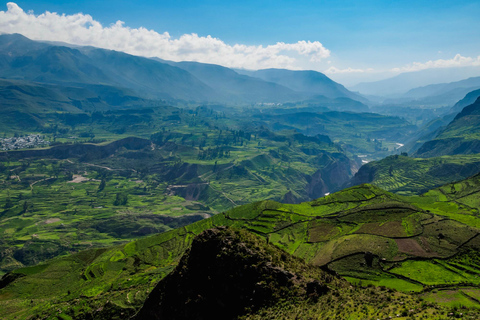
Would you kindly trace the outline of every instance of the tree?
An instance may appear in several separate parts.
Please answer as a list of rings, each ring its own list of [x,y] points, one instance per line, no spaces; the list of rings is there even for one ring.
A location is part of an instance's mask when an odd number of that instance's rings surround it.
[[[26,213],[28,210],[28,203],[29,202],[25,201],[23,203],[22,213]]]
[[[7,197],[6,201],[5,202],[4,209],[8,210],[9,209],[13,207],[13,203],[10,198],[11,197]]]
[[[99,186],[97,191],[100,192],[105,188],[106,184],[106,182],[104,178],[102,178],[102,179]]]
[[[126,205],[128,201],[128,195],[125,193],[117,193],[116,196],[114,203],[113,203],[115,206]]]

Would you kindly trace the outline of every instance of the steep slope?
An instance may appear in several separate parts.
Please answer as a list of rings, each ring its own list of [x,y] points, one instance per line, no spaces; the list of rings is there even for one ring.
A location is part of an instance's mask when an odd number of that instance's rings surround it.
[[[114,80],[92,63],[89,58],[84,55],[78,50],[66,47],[48,46],[41,49],[28,51],[24,54],[14,56],[6,55],[5,51],[1,53],[9,63],[0,72],[1,77],[10,79],[27,80],[48,83],[78,83],[99,84],[103,83],[114,84]]]
[[[192,62],[168,62],[171,64],[187,71],[218,92],[221,92],[224,98],[232,102],[238,103],[253,102],[279,102],[298,101],[306,98],[305,95],[284,86],[278,84],[239,74],[231,69],[217,65]]]
[[[0,35],[0,58],[3,67],[0,71],[0,77],[14,79],[66,85],[77,84],[90,84],[105,85],[128,88],[133,90],[143,97],[159,99],[181,99],[203,101],[216,98],[213,90],[185,70],[146,58],[138,57],[114,51],[84,47],[74,48],[36,42],[19,35]]]
[[[465,107],[474,103],[480,95],[480,89],[472,91],[465,95],[465,97],[459,101],[451,108],[450,112],[455,114],[455,115],[461,112]]]
[[[131,90],[116,87],[99,85],[67,86],[60,86],[20,80],[2,80],[0,82],[0,101],[2,105],[2,112],[13,111],[39,114],[60,111],[76,113],[95,110],[100,111],[105,111],[111,109],[119,109],[131,107],[146,106],[151,106],[153,101],[140,98]]]
[[[33,41],[19,35],[0,35],[0,77],[11,79],[68,85],[78,85],[93,84],[131,89],[140,97],[149,99],[182,100],[200,102],[215,102],[241,104],[262,103],[282,103],[327,97],[331,99],[341,98],[365,101],[362,97],[349,91],[323,74],[311,71],[267,70],[257,76],[242,75],[230,69],[221,66],[191,62],[171,62],[134,56],[119,52],[89,47],[79,47]],[[345,103],[351,105],[353,101],[345,101]],[[273,72],[279,76],[269,75]],[[343,101],[335,101],[341,105]],[[361,105],[363,111],[366,106]],[[269,82],[269,78],[275,79]]]
[[[89,112],[103,112],[113,110],[120,110],[158,106],[159,102],[145,99],[140,97],[132,90],[110,86],[90,84],[74,85],[67,86],[19,80],[2,80],[0,82],[0,121],[2,132],[10,135],[21,132],[29,133],[42,131],[48,125],[60,125],[59,118],[60,114],[68,115],[72,117]]]
[[[480,90],[476,90],[468,93],[460,100],[445,114],[446,109],[441,116],[435,117],[420,128],[417,132],[410,136],[402,150],[406,151],[410,154],[414,154],[424,143],[434,139],[444,130],[449,123],[453,121],[457,114],[461,112],[463,108],[475,102],[480,95]],[[432,109],[425,109],[424,111],[428,112],[433,116]],[[411,115],[415,115],[414,111]],[[443,103],[446,101],[442,101],[442,105]]]
[[[467,154],[471,154],[480,153],[480,98],[476,98],[478,99],[472,104],[464,108],[446,128],[440,132],[436,138],[423,144],[423,146],[419,148],[415,155],[419,157],[431,157],[444,155]]]
[[[208,319],[214,314],[219,319],[234,319],[246,313],[254,312],[263,307],[275,304],[280,300],[318,298],[332,290],[328,287],[345,287],[347,283],[319,269],[307,266],[304,261],[295,258],[253,234],[243,231],[220,227],[221,228],[206,230],[194,239],[190,248],[183,256],[175,270],[159,283],[149,295],[141,309],[134,319]]]
[[[473,155],[458,155],[427,158],[413,158],[404,156],[394,155],[378,161],[374,161],[367,164],[363,165],[347,185],[348,186],[359,185],[365,183],[370,183],[390,192],[403,195],[421,194],[433,188],[449,183],[467,178],[480,172],[480,156],[475,154]]]
[[[81,48],[82,52],[91,59],[93,63],[112,78],[120,85],[134,90],[149,98],[166,99],[180,99],[202,101],[216,101],[220,100],[216,92],[211,88],[188,72],[180,68],[146,58],[134,56],[120,52],[101,49],[87,48]]]
[[[27,52],[39,50],[49,47],[51,45],[41,42],[33,41],[24,36],[20,34],[2,34],[0,37],[0,53],[2,53],[2,58],[6,56],[18,56],[26,54]],[[5,61],[3,59],[0,62],[4,63]]]

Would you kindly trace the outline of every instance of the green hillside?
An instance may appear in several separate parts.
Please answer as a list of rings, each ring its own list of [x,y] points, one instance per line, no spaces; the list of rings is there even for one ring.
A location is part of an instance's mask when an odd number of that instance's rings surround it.
[[[406,292],[415,292],[415,299],[420,298],[426,303],[437,302],[449,307],[480,307],[477,301],[479,280],[476,275],[480,272],[478,259],[480,220],[478,216],[480,205],[480,175],[433,190],[421,196],[405,198],[394,195],[370,185],[353,187],[314,201],[296,205],[265,201],[242,206],[175,230],[114,247],[86,251],[62,258],[57,258],[38,266],[16,270],[3,277],[2,282],[0,309],[10,318],[34,313],[43,314],[62,314],[79,317],[85,315],[105,317],[105,312],[132,314],[139,308],[156,283],[172,270],[195,236],[212,227],[225,226],[245,229],[259,235],[271,243],[313,265],[333,270],[354,284],[383,286]]]
[[[50,258],[91,247],[106,246],[173,229],[207,217],[235,206],[265,199],[295,203],[316,198],[340,188],[351,176],[357,165],[338,150],[327,138],[309,137],[293,133],[281,135],[264,130],[255,132],[211,130],[205,129],[202,134],[193,134],[160,131],[152,136],[152,140],[136,138],[127,138],[110,143],[61,144],[50,148],[0,152],[0,226],[2,230],[0,248],[1,253],[0,268],[3,272],[23,266],[33,265]],[[194,149],[191,144],[204,145]]]
[[[301,101],[323,95],[329,98],[346,98],[365,101],[363,97],[354,93],[320,73],[311,71],[307,72],[279,70],[280,74],[278,81],[271,81],[248,75],[240,74],[231,69],[216,65],[188,62],[179,63],[130,55],[122,52],[88,47],[70,46],[66,44],[43,43],[31,40],[19,34],[1,34],[0,39],[0,77],[13,80],[20,80],[69,86],[104,85],[130,90],[143,99],[157,99],[168,100],[171,104],[178,103],[186,104],[193,103],[222,103],[247,106],[253,103],[281,103]],[[292,84],[291,72],[302,84],[293,88],[283,84]],[[363,109],[367,106],[360,104]]]
[[[438,134],[436,138],[423,144],[423,146],[419,148],[415,155],[424,158],[444,155],[467,154],[471,154],[480,153],[480,99],[478,99],[472,104],[464,108],[446,128]]]
[[[390,156],[380,160],[363,165],[349,183],[349,186],[357,185],[365,183],[370,183],[387,191],[402,195],[410,195],[421,194],[431,189],[442,185],[448,183],[461,180],[476,174],[480,171],[480,154],[473,154],[471,155],[457,155],[428,158],[416,158],[399,155]]]
[[[421,301],[410,295],[371,286],[365,288],[357,287],[353,291],[347,281],[327,271],[307,264],[301,259],[292,256],[250,232],[220,227],[203,232],[193,240],[191,247],[184,255],[175,270],[159,283],[150,294],[135,319],[177,319],[210,318],[213,312],[217,318],[228,319],[275,319],[322,318],[359,319],[398,316],[407,316],[412,318],[430,317],[435,314],[438,319],[448,315],[448,308],[431,305],[422,305]],[[474,316],[478,312],[470,311],[468,316]]]
[[[290,129],[295,129],[307,135],[311,135],[320,134],[327,135],[335,142],[340,144],[346,150],[355,155],[362,155],[370,160],[379,159],[391,154],[400,146],[396,143],[403,143],[414,133],[419,129],[405,120],[398,117],[387,116],[371,113],[340,112],[336,111],[322,112],[304,112],[301,108],[298,111],[292,110],[283,114],[270,113],[268,109],[259,114],[254,115],[254,119],[260,123],[266,125],[273,130]]]

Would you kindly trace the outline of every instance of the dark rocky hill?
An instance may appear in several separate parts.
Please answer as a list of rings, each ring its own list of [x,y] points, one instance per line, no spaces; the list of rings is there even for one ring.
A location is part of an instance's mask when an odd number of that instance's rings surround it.
[[[234,319],[243,314],[251,312],[286,299],[315,299],[331,290],[328,286],[347,283],[319,269],[308,266],[301,260],[292,256],[252,234],[242,231],[222,227],[205,231],[194,239],[191,248],[187,251],[174,271],[158,284],[150,294],[142,308],[134,319],[212,319],[213,315],[216,319]]]

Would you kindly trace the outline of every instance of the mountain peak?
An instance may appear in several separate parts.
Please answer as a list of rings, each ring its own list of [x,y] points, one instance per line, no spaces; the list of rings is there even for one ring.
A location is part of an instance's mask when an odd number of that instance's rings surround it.
[[[295,296],[309,298],[321,296],[329,291],[327,283],[337,282],[342,283],[339,279],[317,268],[307,266],[305,262],[288,254],[255,235],[243,230],[234,230],[223,226],[205,231],[195,238],[190,249],[185,253],[176,269],[156,286],[137,315],[135,319],[206,319],[211,318],[213,311],[217,319],[233,319],[249,311],[253,311],[276,302],[280,299]]]

